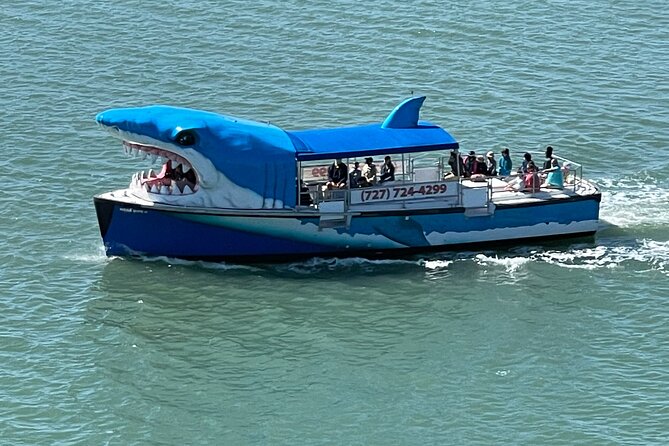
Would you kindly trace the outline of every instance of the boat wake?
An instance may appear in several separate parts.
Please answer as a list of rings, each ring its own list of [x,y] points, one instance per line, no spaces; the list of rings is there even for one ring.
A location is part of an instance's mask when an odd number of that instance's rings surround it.
[[[449,252],[437,254],[430,257],[402,259],[330,258],[314,258],[300,262],[280,264],[257,264],[249,265],[221,262],[192,261],[165,257],[142,257],[131,259],[114,257],[106,258],[103,253],[70,260],[111,263],[139,261],[149,263],[161,263],[169,267],[201,268],[220,272],[259,273],[277,274],[282,277],[293,276],[300,277],[318,275],[342,274],[353,275],[378,275],[421,272],[437,273],[469,264],[485,268],[499,268],[509,274],[521,273],[529,265],[539,262],[563,268],[587,270],[609,269],[629,267],[639,271],[655,271],[669,277],[669,241],[659,241],[645,238],[637,240],[612,238],[599,240],[595,243],[564,245],[556,247],[538,246],[520,247],[505,251],[465,252]]]
[[[84,249],[74,251],[62,254],[62,259],[72,263],[91,264],[105,264],[110,262],[110,258],[106,256],[104,246],[98,242],[85,247]]]
[[[610,179],[597,180],[603,189],[600,215],[600,219],[619,228],[641,228],[664,227],[669,226],[669,186],[651,177],[641,178],[632,178],[628,177],[614,180]]]
[[[474,257],[474,261],[480,265],[498,265],[503,267],[510,273],[514,272],[531,262],[542,262],[564,268],[590,270],[618,268],[636,264],[636,270],[653,270],[669,276],[669,240],[664,242],[646,239],[641,239],[630,243],[590,246],[572,247],[568,250],[533,250],[526,253],[513,254],[504,256],[479,254]]]
[[[334,258],[317,258],[306,261],[280,265],[268,265],[267,269],[275,272],[300,276],[331,272],[357,274],[388,274],[399,270],[406,272],[423,270],[430,273],[452,269],[457,266],[471,264],[487,268],[498,267],[511,274],[520,272],[529,265],[539,262],[569,269],[595,270],[629,267],[639,271],[656,271],[669,277],[669,241],[658,241],[650,239],[632,240],[612,240],[601,240],[601,244],[583,244],[563,246],[555,248],[533,246],[500,251],[444,253],[427,258],[396,260],[372,260],[361,258],[338,259]]]

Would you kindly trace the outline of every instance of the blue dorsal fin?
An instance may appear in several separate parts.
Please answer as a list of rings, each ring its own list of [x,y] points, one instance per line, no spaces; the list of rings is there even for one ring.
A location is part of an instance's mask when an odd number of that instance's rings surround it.
[[[420,96],[407,99],[395,107],[385,120],[381,126],[383,128],[416,128],[418,122],[420,109],[426,97],[424,96]]]

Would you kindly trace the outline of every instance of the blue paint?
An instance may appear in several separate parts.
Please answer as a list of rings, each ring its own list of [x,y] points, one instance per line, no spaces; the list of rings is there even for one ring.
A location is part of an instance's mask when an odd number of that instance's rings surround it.
[[[407,99],[398,105],[388,116],[381,126],[382,128],[386,129],[393,128],[397,129],[406,128],[415,128],[418,123],[420,109],[427,97],[424,96]]]
[[[103,209],[98,214],[108,255],[122,255],[132,253],[193,258],[340,255],[409,249],[436,249],[464,243],[479,243],[494,239],[550,236],[578,232],[594,232],[592,222],[598,221],[599,197],[598,193],[584,199],[577,197],[510,206],[500,206],[490,215],[468,216],[464,208],[408,212],[400,209],[390,212],[367,211],[346,216],[350,221],[335,228],[320,227],[321,219],[315,208],[301,214],[283,210],[255,212],[244,207],[245,216],[232,212],[206,210],[177,202],[170,203],[173,209],[122,203],[113,199],[96,198]],[[295,208],[298,161],[457,149],[458,142],[442,128],[419,120],[419,111],[426,97],[415,97],[402,102],[391,112],[383,123],[352,127],[287,132],[275,126],[203,111],[161,106],[107,110],[95,118],[101,125],[122,131],[121,138],[137,137],[140,143],[155,141],[158,146],[194,157],[193,150],[209,160],[218,171],[234,184],[218,191],[231,190],[234,185],[252,190],[266,200],[280,200],[285,208]],[[587,223],[569,230],[568,225],[581,222]]]
[[[195,133],[195,145],[185,147],[199,152],[210,160],[219,171],[236,184],[254,191],[263,197],[282,201],[286,207],[294,206],[296,201],[296,178],[295,149],[288,135],[276,126],[198,110],[164,106],[148,106],[150,107],[111,109],[98,114],[95,119],[102,125],[138,135],[146,136],[167,144],[177,144],[175,137],[184,130]]]
[[[523,228],[549,223],[564,225],[579,221],[598,220],[599,202],[594,199],[583,200],[570,200],[526,208],[501,208],[492,216],[470,218],[459,212],[416,215],[409,217],[395,215],[354,217],[348,229],[340,228],[335,231],[339,236],[332,238],[318,238],[316,243],[309,237],[318,225],[318,217],[284,217],[298,222],[299,229],[286,234],[277,234],[271,217],[234,217],[234,226],[226,223],[231,217],[227,215],[172,213],[144,208],[138,212],[118,210],[124,205],[115,204],[111,225],[104,237],[108,255],[125,255],[134,253],[174,257],[205,258],[317,255],[326,253],[332,255],[344,255],[352,251],[359,251],[360,247],[350,243],[350,236],[361,235],[386,237],[396,244],[392,248],[447,248],[452,242],[447,241],[440,245],[430,244],[427,237],[432,233],[474,234],[478,232],[506,228],[515,230],[517,234],[523,234]],[[264,219],[268,222],[264,228],[258,229],[248,225],[246,230],[239,230],[248,222]],[[369,252],[382,249],[387,251],[389,246],[387,241],[382,245],[369,247]],[[486,239],[479,239],[471,243],[479,243]]]

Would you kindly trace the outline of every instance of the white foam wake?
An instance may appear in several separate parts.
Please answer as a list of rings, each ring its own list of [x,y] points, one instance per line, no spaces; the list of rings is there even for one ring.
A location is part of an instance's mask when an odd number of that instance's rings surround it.
[[[669,276],[669,241],[659,241],[644,239],[627,245],[617,245],[611,246],[603,245],[592,247],[573,248],[567,251],[548,250],[544,251],[533,250],[526,254],[506,256],[488,255],[480,254],[475,256],[474,261],[480,265],[498,265],[503,267],[510,273],[515,272],[531,262],[543,262],[565,268],[592,270],[607,268],[616,268],[626,263],[633,263],[640,264],[651,270],[655,270]]]
[[[601,219],[616,226],[624,228],[643,226],[669,226],[669,186],[656,181],[652,178],[637,178],[625,178],[618,180],[599,180],[603,190],[600,214]]]

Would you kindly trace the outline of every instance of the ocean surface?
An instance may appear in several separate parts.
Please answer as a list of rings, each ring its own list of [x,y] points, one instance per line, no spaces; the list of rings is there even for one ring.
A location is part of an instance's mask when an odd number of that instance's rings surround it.
[[[5,0],[0,12],[0,119],[2,179],[0,201],[0,445],[388,445],[499,444],[556,445],[669,444],[669,6],[666,1],[413,1],[171,1]],[[584,173],[602,188],[601,228],[595,239],[379,261],[322,259],[279,265],[216,264],[159,259],[105,258],[91,196],[126,185],[143,163],[125,158],[120,144],[95,125],[94,114],[110,107],[162,104],[199,108],[272,123],[290,129],[380,122],[397,103],[413,94],[428,95],[421,117],[444,126],[460,140],[463,150],[496,150],[508,145],[517,164],[523,151],[553,146],[558,155],[584,163]]]

